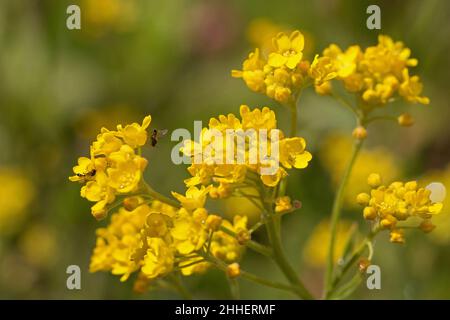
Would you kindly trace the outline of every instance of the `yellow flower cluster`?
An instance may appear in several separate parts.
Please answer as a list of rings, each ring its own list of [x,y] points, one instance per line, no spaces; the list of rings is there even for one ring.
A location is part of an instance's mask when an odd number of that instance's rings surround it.
[[[272,40],[273,45],[267,57],[262,55],[259,48],[256,48],[243,63],[242,70],[232,70],[232,76],[236,78],[242,78],[248,87],[253,91],[264,94],[281,103],[287,103],[294,102],[307,76],[309,65],[307,61],[302,61],[304,45],[304,35],[297,30],[288,35],[283,32],[278,33]]]
[[[414,103],[429,104],[429,99],[421,95],[423,86],[418,76],[410,76],[409,67],[415,67],[418,63],[417,59],[410,58],[412,51],[401,42],[392,40],[389,36],[379,35],[377,45],[367,47],[363,52],[358,45],[351,46],[344,51],[337,44],[332,44],[324,50],[321,57],[316,57],[311,69],[315,68],[315,78],[323,81],[316,84],[316,90],[320,93],[327,93],[331,88],[327,81],[334,77],[343,83],[346,90],[357,95],[364,106],[368,109],[384,105],[397,95],[409,102]]]
[[[411,218],[411,220],[418,219],[422,221],[417,227],[425,232],[429,232],[433,230],[434,226],[431,221],[432,217],[440,212],[442,208],[442,203],[433,201],[432,196],[432,191],[427,188],[419,187],[417,181],[411,181],[406,183],[398,182],[394,182],[387,186],[383,185],[379,174],[372,173],[368,177],[367,182],[372,189],[370,195],[366,193],[361,193],[357,196],[356,200],[360,205],[365,206],[363,212],[364,218],[368,220],[375,221],[379,228],[390,230],[390,241],[396,243],[404,243],[403,228],[407,225],[401,224]]]
[[[192,177],[185,180],[186,186],[209,185],[209,195],[214,198],[222,198],[230,196],[235,185],[243,182],[250,175],[259,175],[263,183],[267,186],[276,186],[287,174],[286,169],[297,168],[305,168],[312,157],[306,149],[306,141],[300,137],[286,137],[277,127],[275,112],[266,107],[260,109],[256,108],[252,110],[246,105],[241,105],[240,110],[241,120],[231,113],[227,116],[221,115],[219,117],[210,119],[208,128],[203,128],[199,143],[191,140],[186,141],[181,151],[186,155],[192,157],[193,163],[188,169]],[[224,139],[229,129],[243,132],[250,129],[257,130],[266,130],[268,138],[265,142],[260,136],[258,144],[267,143],[267,150],[273,150],[276,143],[279,151],[278,160],[280,165],[274,174],[261,174],[261,170],[273,164],[262,160],[258,156],[256,163],[251,163],[249,153],[259,148],[245,139],[245,150],[238,150],[233,153],[233,164],[225,161],[229,155],[225,152],[232,148],[227,148],[227,144],[235,142]],[[212,130],[220,132],[223,136],[223,141],[219,142],[212,138]],[[215,150],[220,149],[223,153],[218,160],[215,154],[206,152],[213,146]],[[274,130],[278,130],[279,136],[276,141],[272,141],[269,137]],[[197,155],[203,156],[203,160],[199,163],[194,162]],[[245,152],[244,161],[239,163],[240,152]],[[237,150],[237,144],[234,145]]]
[[[113,202],[118,195],[125,195],[130,194],[138,190],[142,178],[142,174],[147,164],[147,160],[139,155],[139,148],[145,144],[147,140],[147,129],[151,122],[151,116],[146,116],[141,124],[135,123],[126,126],[118,125],[116,131],[111,131],[103,127],[100,133],[90,147],[90,158],[86,157],[79,157],[78,164],[73,169],[75,175],[68,178],[72,181],[77,181],[85,184],[81,189],[81,196],[92,202],[96,202],[91,209],[93,216],[98,219],[104,218],[107,213],[107,206]]]
[[[150,205],[142,203],[132,210],[127,210],[123,207],[116,213],[112,215],[110,224],[105,228],[97,229],[97,242],[91,259],[90,272],[109,271],[113,274],[121,276],[121,281],[126,281],[133,272],[140,271],[135,285],[138,291],[145,286],[146,282],[166,275],[176,269],[186,276],[203,272],[211,265],[196,253],[209,247],[210,253],[219,259],[229,262],[233,262],[239,259],[243,249],[242,245],[233,237],[221,231],[217,231],[221,225],[237,233],[247,233],[247,218],[235,217],[233,224],[215,215],[210,215],[203,206],[206,199],[206,193],[192,186],[185,196],[174,193],[183,206],[179,210],[155,200]]]

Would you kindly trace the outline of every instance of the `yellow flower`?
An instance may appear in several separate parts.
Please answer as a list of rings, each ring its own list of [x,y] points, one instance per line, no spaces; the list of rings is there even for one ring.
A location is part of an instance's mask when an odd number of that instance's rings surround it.
[[[275,202],[275,212],[278,213],[286,212],[292,209],[292,207],[291,200],[289,196],[285,196],[281,197],[278,197]]]
[[[172,191],[172,194],[182,205],[185,209],[190,211],[195,209],[204,207],[204,204],[206,200],[207,195],[210,189],[210,187],[205,188],[205,185],[200,188],[193,186],[187,189],[185,196]]]
[[[303,55],[304,37],[298,30],[293,32],[289,36],[284,33],[280,33],[273,38],[274,48],[268,54],[268,59],[261,54],[259,49],[255,49],[244,62],[242,71],[236,70],[232,70],[232,76],[236,78],[242,78],[248,87],[253,91],[265,94],[269,97],[281,103],[288,103],[293,102],[303,84],[309,68],[309,62],[302,60]]]
[[[241,105],[240,110],[241,120],[231,114],[210,119],[208,128],[203,128],[201,132],[200,143],[192,141],[186,141],[181,151],[186,155],[192,157],[194,163],[187,169],[193,177],[184,181],[188,187],[199,185],[212,185],[210,195],[215,198],[231,196],[235,185],[244,183],[248,174],[258,174],[265,185],[270,186],[276,186],[282,178],[287,176],[286,169],[296,168],[301,169],[307,167],[312,155],[306,150],[306,141],[300,137],[285,138],[283,132],[277,128],[276,114],[267,107],[260,109],[256,108],[252,110],[247,105]],[[230,129],[246,134],[254,132],[257,143],[244,139],[244,148],[237,148],[237,144],[226,136]],[[258,145],[260,150],[265,144],[268,153],[272,157],[258,157]],[[211,130],[217,130],[223,135],[218,144],[216,140],[211,138]],[[262,135],[260,130],[266,130],[267,138]],[[272,150],[279,150],[278,154],[272,154]],[[194,161],[199,155],[201,161]],[[271,136],[277,134],[278,139]],[[215,154],[209,149],[214,148]],[[232,150],[233,154],[227,154]],[[224,161],[230,162],[223,164]],[[219,155],[219,159],[215,158]]]
[[[215,257],[224,261],[230,263],[237,261],[241,256],[243,252],[244,248],[235,238],[220,230],[213,234],[213,235],[210,247],[211,252]],[[240,216],[236,215],[233,219],[233,225],[227,220],[223,220],[222,226],[232,231],[237,234],[248,231],[247,226],[247,222],[248,220],[246,216]]]
[[[151,115],[144,117],[142,124],[134,123],[130,125],[126,125],[124,129],[121,124],[117,126],[118,135],[123,138],[124,142],[133,148],[136,148],[145,145],[147,138],[147,132],[146,130],[149,126],[151,122]]]
[[[403,77],[403,81],[400,85],[399,89],[399,93],[406,101],[414,103],[429,104],[429,98],[420,96],[423,89],[423,86],[418,76],[409,77],[409,73],[407,68],[405,68],[402,73]]]
[[[178,217],[173,222],[174,225],[170,232],[174,240],[174,246],[180,254],[186,255],[198,250],[203,246],[207,239],[208,235],[205,223],[207,216],[206,210],[202,208],[198,208],[191,214],[183,209],[178,213]]]
[[[146,220],[146,216],[151,212],[147,205],[130,212],[122,208],[116,213],[112,215],[110,224],[105,228],[101,228],[97,229],[97,240],[95,249],[91,258],[90,268],[90,272],[105,271],[109,271],[115,275],[121,275],[121,281],[126,281],[131,274],[139,269],[141,263],[132,258],[135,253],[141,246],[141,238],[140,233],[144,226]]]
[[[101,219],[106,216],[108,209],[108,205],[114,201],[117,195],[125,195],[135,192],[140,186],[142,178],[142,174],[147,164],[147,160],[137,154],[137,148],[141,147],[147,141],[147,134],[146,130],[151,123],[151,116],[146,116],[141,125],[134,123],[123,128],[121,124],[117,126],[118,131],[111,131],[103,127],[100,133],[90,147],[91,158],[81,157],[78,160],[78,165],[73,167],[74,176],[69,177],[69,181],[77,181],[85,184],[81,189],[81,196],[92,202],[97,202],[91,207],[91,212],[97,219]]]
[[[209,262],[204,261],[204,257],[195,257],[193,258],[187,259],[179,263],[178,265],[181,270],[181,273],[185,276],[189,276],[193,274],[200,274],[205,272],[211,265]]]
[[[317,59],[326,58],[331,59],[323,62],[325,67],[309,74],[314,78],[321,80],[327,73],[325,70],[329,71],[334,70],[337,74],[336,79],[343,82],[345,88],[348,92],[356,94],[363,103],[362,107],[366,113],[376,107],[383,106],[397,96],[403,97],[408,102],[428,104],[430,99],[420,96],[422,89],[422,85],[418,76],[409,77],[409,68],[417,65],[417,60],[410,58],[411,50],[405,47],[403,43],[398,41],[396,42],[389,37],[384,35],[379,35],[377,45],[367,47],[363,52],[359,46],[351,46],[344,51],[336,45],[332,44],[323,51],[323,57]],[[318,60],[313,66],[321,65]]]
[[[285,168],[290,169],[293,167],[298,169],[302,169],[307,167],[309,162],[312,158],[312,156],[306,149],[306,142],[303,138],[299,137],[294,137],[292,138],[285,138],[280,141],[280,162]]]
[[[148,246],[141,271],[146,276],[151,279],[164,275],[168,273],[172,270],[174,262],[174,256],[173,249],[165,242],[160,238],[147,238],[147,244]]]
[[[302,59],[303,55],[304,42],[304,38],[302,34],[297,30],[293,32],[289,36],[283,32],[280,32],[273,40],[273,45],[276,51],[269,54],[268,64],[273,67],[280,67],[284,65],[290,69],[294,69]]]
[[[309,72],[310,77],[315,80],[315,85],[319,86],[328,81],[334,78],[338,75],[336,71],[335,67],[332,61],[329,57],[319,57],[319,55],[316,55],[310,67]]]
[[[357,201],[365,206],[364,211],[364,217],[377,223],[383,229],[389,229],[391,232],[391,242],[400,243],[404,243],[403,231],[402,226],[406,226],[405,223],[411,221],[411,223],[418,219],[423,221],[415,227],[432,231],[429,227],[431,217],[439,213],[442,208],[442,203],[433,201],[431,195],[431,191],[427,188],[419,187],[417,181],[411,181],[406,183],[398,182],[394,182],[387,186],[381,184],[381,177],[377,174],[371,174],[368,179],[368,184],[372,188],[369,201]],[[360,194],[358,198],[368,198],[368,194]]]

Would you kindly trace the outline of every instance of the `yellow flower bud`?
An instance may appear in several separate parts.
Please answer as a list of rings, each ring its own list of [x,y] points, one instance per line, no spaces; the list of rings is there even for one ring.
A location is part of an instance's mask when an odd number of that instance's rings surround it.
[[[352,133],[353,137],[360,140],[364,140],[367,136],[367,131],[364,127],[360,126],[359,126],[355,128]]]
[[[376,218],[377,214],[376,209],[372,207],[365,207],[363,211],[363,215],[366,220],[372,220]]]
[[[213,231],[217,231],[219,229],[222,222],[222,218],[220,216],[216,215],[209,215],[206,220],[206,224],[207,228]]]
[[[405,242],[404,235],[403,231],[400,229],[395,229],[390,232],[390,242],[394,243],[398,243],[402,244]]]
[[[361,193],[357,195],[356,200],[356,201],[359,205],[366,206],[369,204],[370,199],[370,195],[366,193]]]
[[[141,200],[139,197],[135,196],[133,197],[128,197],[123,200],[123,205],[125,209],[129,211],[133,211],[135,209],[141,204]]]
[[[380,175],[376,173],[373,173],[368,176],[367,181],[368,185],[372,187],[372,188],[376,188],[381,185],[382,182],[381,177]]]
[[[428,233],[432,231],[435,227],[431,221],[429,220],[423,220],[419,227],[424,233]]]
[[[251,237],[250,233],[246,230],[241,230],[236,234],[236,238],[239,244],[242,245],[243,245],[248,242],[251,238]]]
[[[330,95],[332,91],[331,81],[326,81],[319,85],[315,85],[315,91],[320,95]]]
[[[388,229],[394,227],[397,221],[394,216],[389,215],[380,221],[380,225],[385,228]]]
[[[233,278],[235,278],[239,276],[240,274],[240,267],[238,263],[233,263],[229,265],[228,264],[226,272],[228,277]]]
[[[397,119],[400,126],[408,127],[413,125],[414,124],[414,120],[412,116],[408,113],[403,113],[405,114],[401,114]]]

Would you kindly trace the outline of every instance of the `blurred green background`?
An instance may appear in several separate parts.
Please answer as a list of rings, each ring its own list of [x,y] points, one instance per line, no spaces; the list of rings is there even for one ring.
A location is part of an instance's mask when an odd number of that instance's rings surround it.
[[[161,1],[143,0],[9,0],[0,2],[0,298],[91,299],[161,299],[178,297],[167,291],[151,291],[143,296],[132,293],[132,281],[120,283],[118,278],[105,273],[89,274],[88,269],[90,255],[95,243],[95,229],[108,221],[97,222],[90,214],[90,203],[79,197],[79,186],[67,181],[77,157],[88,154],[88,146],[102,126],[113,128],[117,123],[140,122],[145,114],[152,114],[152,127],[171,130],[182,127],[193,131],[193,120],[207,121],[210,117],[225,113],[238,113],[239,105],[270,106],[276,110],[280,128],[288,128],[287,112],[267,98],[249,91],[241,80],[231,79],[230,70],[239,68],[250,50],[263,41],[266,31],[301,29],[305,33],[309,58],[332,42],[344,47],[354,44],[375,45],[379,32],[405,42],[420,63],[413,73],[422,76],[424,92],[431,100],[430,106],[408,105],[398,102],[385,111],[398,114],[407,110],[418,120],[412,128],[403,128],[391,123],[377,124],[370,128],[366,151],[357,167],[349,190],[363,191],[366,172],[378,171],[391,179],[419,179],[423,181],[442,181],[450,191],[449,89],[450,2],[444,0],[410,1],[280,0],[276,1],[206,0],[202,1],[176,0]],[[299,131],[306,139],[314,157],[310,166],[289,176],[289,196],[302,201],[303,209],[285,218],[283,232],[286,250],[308,288],[318,295],[321,289],[326,238],[326,220],[330,210],[336,176],[348,156],[346,139],[353,127],[353,117],[330,98],[318,96],[308,89],[300,101]],[[354,298],[381,299],[450,299],[450,208],[448,199],[434,232],[426,235],[416,231],[408,233],[406,245],[389,244],[387,233],[378,236],[373,262],[382,268],[382,289],[370,291],[364,285],[355,293]],[[163,193],[184,191],[183,179],[188,175],[185,165],[175,166],[170,159],[170,150],[176,143],[165,137],[154,149],[147,148],[144,153],[150,162],[145,177]],[[219,272],[211,271],[204,275],[185,279],[195,298],[230,298],[225,277]],[[243,267],[270,278],[284,280],[273,264],[248,251],[242,263]],[[260,287],[241,280],[241,297],[250,299],[293,298],[286,293]],[[66,267],[72,264],[80,265],[82,272],[82,289],[70,291],[66,287]],[[81,7],[82,29],[69,31],[66,27],[66,7],[76,3]],[[382,30],[368,30],[366,8],[370,3],[381,6]],[[359,209],[349,204],[344,214],[343,235],[352,221],[358,222],[363,233],[366,228]],[[232,200],[222,206],[225,215],[254,212],[250,205]],[[264,241],[264,236],[256,234],[257,240]]]

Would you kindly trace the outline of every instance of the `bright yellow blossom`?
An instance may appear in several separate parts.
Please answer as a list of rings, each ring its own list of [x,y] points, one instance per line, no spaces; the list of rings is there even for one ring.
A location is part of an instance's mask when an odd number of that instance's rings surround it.
[[[287,176],[286,169],[296,168],[301,169],[307,166],[312,157],[306,149],[306,141],[300,137],[286,138],[281,130],[277,129],[277,125],[275,113],[267,107],[260,109],[256,108],[252,110],[247,105],[242,105],[240,109],[241,120],[232,114],[210,119],[208,128],[203,128],[199,143],[192,141],[185,141],[184,146],[181,151],[194,159],[193,164],[187,169],[193,177],[184,181],[189,188],[196,185],[212,185],[211,190],[213,197],[228,196],[233,186],[244,182],[248,174],[257,174],[266,186],[276,186],[282,178]],[[265,130],[267,138],[259,136],[258,143],[260,149],[263,144],[267,145],[267,151],[277,148],[280,154],[270,154],[274,159],[261,159],[261,155],[257,156],[258,152],[258,146],[245,139],[245,148],[240,147],[233,141],[227,141],[226,134],[231,129],[240,132],[254,130],[256,135],[261,132],[255,130]],[[211,137],[214,130],[222,135],[222,140],[217,141]],[[232,163],[225,163],[225,160],[229,160],[229,153],[234,145]],[[279,168],[273,173],[264,173],[266,169],[272,167]],[[278,133],[278,139],[271,139],[272,133]],[[216,153],[206,153],[213,147]],[[198,156],[202,157],[199,161],[195,162]],[[181,199],[178,195],[174,194],[177,198]],[[252,154],[256,156],[252,159]]]
[[[111,131],[103,127],[95,142],[92,143],[90,151],[91,155],[90,158],[82,157],[78,158],[78,165],[72,167],[75,175],[68,178],[72,181],[77,181],[85,184],[81,189],[81,196],[92,202],[96,202],[91,209],[92,214],[98,219],[102,219],[106,216],[109,204],[113,202],[117,195],[125,195],[135,192],[140,186],[143,172],[147,164],[147,160],[139,155],[137,149],[145,144],[147,137],[147,130],[152,118],[148,116],[143,119],[142,125],[135,123],[123,127],[120,125],[117,126],[118,131]]]
[[[404,239],[402,226],[411,226],[404,224],[419,219],[422,223],[416,226],[428,232],[432,230],[430,223],[430,219],[441,211],[442,207],[442,203],[432,201],[431,192],[428,188],[419,187],[417,181],[411,181],[406,183],[398,182],[394,182],[387,186],[382,185],[381,179],[378,174],[371,174],[368,179],[368,184],[372,189],[370,194],[362,194],[358,195],[358,199],[370,197],[369,203],[360,203],[365,206],[364,213],[365,218],[371,220],[381,228],[390,230],[391,236],[391,242],[399,243],[403,243]]]

